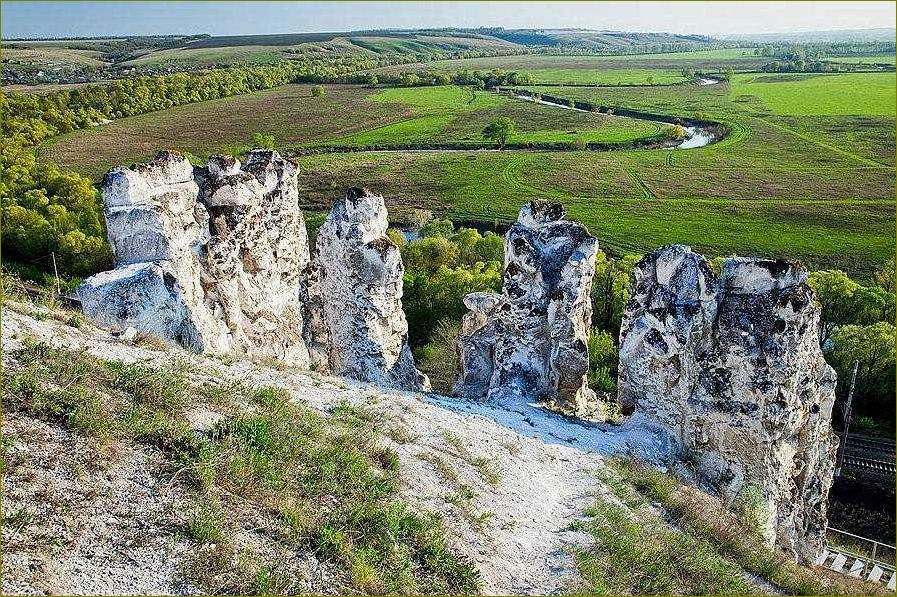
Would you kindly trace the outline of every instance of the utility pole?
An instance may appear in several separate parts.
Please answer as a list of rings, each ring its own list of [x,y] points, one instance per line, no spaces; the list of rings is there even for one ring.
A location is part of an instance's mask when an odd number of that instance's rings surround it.
[[[58,272],[55,257],[55,252],[51,252],[51,257],[54,270],[55,279],[56,291],[57,296],[61,294],[60,288],[60,284]]]
[[[858,368],[858,360],[855,360],[853,364],[850,388],[846,402],[842,410],[844,422],[844,427],[837,454],[835,470],[834,476],[840,476],[844,453],[848,437],[850,423],[852,418],[852,402]]]

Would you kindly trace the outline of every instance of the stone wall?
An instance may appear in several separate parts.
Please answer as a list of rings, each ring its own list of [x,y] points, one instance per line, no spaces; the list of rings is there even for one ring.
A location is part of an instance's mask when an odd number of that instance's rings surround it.
[[[467,296],[464,301],[470,312],[464,316],[458,343],[460,371],[453,393],[468,397],[502,400],[514,396],[537,400],[557,411],[586,418],[595,418],[600,405],[587,383],[588,363],[588,337],[591,321],[591,289],[598,243],[582,225],[565,219],[562,205],[534,201],[522,207],[517,221],[505,236],[505,269],[501,294],[475,293]]]
[[[818,342],[819,308],[806,282],[806,269],[794,262],[736,258],[725,260],[718,278],[705,258],[680,245],[670,245],[644,258],[636,267],[634,293],[626,308],[620,338],[619,395],[624,407],[641,412],[664,425],[678,439],[685,459],[692,462],[700,479],[716,488],[728,504],[750,503],[761,520],[761,532],[770,544],[778,544],[802,561],[811,561],[823,545],[828,491],[832,483],[833,457],[837,442],[831,430],[831,414],[834,401],[835,373],[825,362]]]

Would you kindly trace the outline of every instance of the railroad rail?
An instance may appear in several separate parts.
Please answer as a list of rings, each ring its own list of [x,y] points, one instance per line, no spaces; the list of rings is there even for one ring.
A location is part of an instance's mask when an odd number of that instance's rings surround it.
[[[859,474],[894,478],[897,473],[897,463],[895,463],[895,442],[885,438],[878,438],[860,435],[849,434],[845,445],[842,466]],[[840,440],[843,434],[837,434]]]

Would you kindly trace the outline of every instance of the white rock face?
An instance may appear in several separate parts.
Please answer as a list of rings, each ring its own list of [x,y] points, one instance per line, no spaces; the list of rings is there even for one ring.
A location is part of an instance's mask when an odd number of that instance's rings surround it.
[[[778,544],[803,562],[812,561],[824,543],[828,491],[832,482],[834,457],[837,441],[831,430],[831,413],[834,402],[835,373],[825,362],[818,343],[819,308],[806,282],[806,270],[794,262],[739,258],[724,261],[721,278],[717,278],[704,258],[682,245],[670,245],[644,258],[636,267],[636,288],[625,313],[620,337],[619,393],[622,405],[660,422],[679,440],[685,458],[694,463],[701,479],[719,490],[725,502],[754,501],[763,524],[761,531],[770,544]]]
[[[534,202],[524,206],[505,238],[505,271],[501,296],[482,293],[469,294],[464,303],[471,311],[464,317],[458,343],[461,371],[454,388],[457,395],[501,400],[509,395],[524,396],[561,412],[587,418],[596,417],[597,399],[587,385],[588,359],[587,343],[591,320],[590,294],[598,244],[582,225],[565,219],[562,205],[545,202]]]
[[[252,151],[243,167],[235,158],[212,157],[207,168],[194,169],[182,155],[163,151],[150,163],[115,169],[106,174],[102,187],[109,240],[114,252],[116,269],[89,278],[77,291],[86,315],[102,324],[124,328],[131,326],[199,352],[237,352],[260,358],[272,357],[298,366],[308,366],[309,356],[302,337],[303,311],[298,284],[309,259],[306,229],[298,203],[295,165],[271,151]]]
[[[336,374],[393,388],[409,390],[429,390],[429,380],[416,369],[408,342],[408,329],[401,303],[404,269],[398,247],[386,236],[388,221],[383,198],[362,189],[353,188],[348,191],[346,197],[335,204],[318,233],[313,264],[308,273],[308,301],[311,325],[307,334],[314,358],[322,347],[328,347],[327,358],[330,370]]]

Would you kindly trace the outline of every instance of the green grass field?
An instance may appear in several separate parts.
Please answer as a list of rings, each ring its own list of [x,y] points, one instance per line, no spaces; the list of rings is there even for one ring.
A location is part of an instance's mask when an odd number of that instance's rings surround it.
[[[378,146],[391,144],[442,143],[463,143],[478,145],[483,144],[482,130],[492,121],[500,117],[509,117],[517,124],[518,132],[510,140],[517,143],[532,142],[623,142],[661,134],[664,128],[656,123],[596,114],[588,114],[531,103],[486,92],[473,92],[457,87],[389,88],[366,98],[368,102],[411,108],[413,118],[327,141],[326,145]]]
[[[895,64],[895,54],[887,54],[883,55],[863,56],[834,57],[826,58],[826,61],[855,64]]]
[[[56,139],[42,150],[43,156],[98,179],[110,166],[149,159],[161,147],[187,152],[201,158],[217,152],[238,152],[246,150],[252,134],[256,132],[274,135],[279,147],[286,151],[317,145],[354,147],[436,143],[451,143],[484,146],[482,131],[493,119],[503,116],[512,118],[518,124],[518,134],[511,139],[516,142],[624,142],[661,134],[664,127],[656,123],[559,109],[483,92],[472,93],[457,87],[398,88],[379,90],[355,86],[328,86],[325,97],[311,97],[311,85],[289,85],[277,89],[183,106],[119,120],[103,126],[75,132]]]
[[[862,278],[895,253],[894,113],[883,111],[882,87],[894,91],[894,74],[868,73],[755,81],[761,75],[739,74],[733,85],[628,87],[541,87],[551,95],[684,117],[700,116],[726,123],[731,132],[725,140],[704,148],[690,150],[442,152],[364,152],[300,156],[301,202],[306,209],[326,209],[350,186],[364,185],[385,195],[389,205],[426,207],[463,221],[511,221],[522,203],[537,197],[561,201],[598,236],[602,246],[613,253],[644,252],[670,242],[685,242],[711,255],[739,254],[802,259],[812,267],[840,267]],[[260,93],[175,108],[128,119],[60,138],[42,150],[42,156],[98,178],[110,166],[148,158],[159,148],[181,149],[202,157],[214,152],[245,150],[252,131],[273,134],[282,150],[322,145],[362,146],[428,142],[481,142],[481,129],[499,114],[513,117],[519,128],[518,139],[559,140],[597,135],[604,139],[624,139],[656,133],[656,124],[541,106],[484,92],[474,94],[456,87],[373,89],[356,86],[328,86],[326,96],[312,99],[308,86],[292,85]],[[822,107],[850,104],[846,96],[864,99],[846,114]],[[771,109],[785,96],[795,106],[801,94],[806,96],[799,109]]]
[[[836,115],[895,116],[895,72],[884,73],[808,74],[736,74],[732,87],[732,96],[752,96],[758,99],[762,107],[777,115]]]

